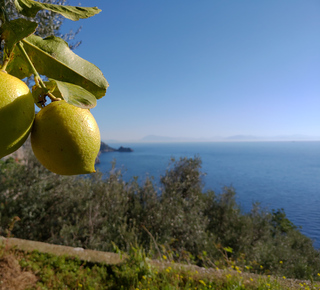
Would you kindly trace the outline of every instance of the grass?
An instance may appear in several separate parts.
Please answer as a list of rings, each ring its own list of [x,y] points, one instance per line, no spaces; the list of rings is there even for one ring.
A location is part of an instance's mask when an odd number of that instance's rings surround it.
[[[248,269],[239,267],[235,265],[223,269],[217,268],[205,268],[168,262],[164,257],[162,261],[149,260],[142,249],[137,247],[132,247],[127,259],[118,265],[108,265],[101,263],[91,263],[82,261],[78,258],[42,253],[38,251],[26,252],[13,248],[2,246],[0,254],[0,289],[131,289],[135,290],[140,289],[218,289],[228,290],[257,289],[261,290],[268,289],[320,289],[320,284],[309,281],[301,281],[261,274],[250,273]]]

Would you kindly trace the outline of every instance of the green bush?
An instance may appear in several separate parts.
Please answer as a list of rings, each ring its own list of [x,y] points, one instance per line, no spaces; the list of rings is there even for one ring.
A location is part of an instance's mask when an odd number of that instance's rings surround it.
[[[219,195],[211,190],[205,191],[202,180],[201,163],[200,157],[172,159],[166,172],[160,181],[160,188],[156,188],[152,179],[147,179],[142,185],[137,177],[128,182],[124,181],[120,172],[113,165],[107,177],[99,172],[88,177],[65,177],[54,174],[44,169],[30,152],[24,160],[18,162],[12,159],[0,160],[0,234],[7,235],[6,230],[12,226],[14,217],[19,217],[20,221],[15,223],[11,234],[20,238],[107,251],[113,251],[113,241],[122,251],[130,251],[133,245],[140,245],[156,259],[165,254],[169,259],[192,262],[201,265],[229,265],[235,264],[245,266],[258,273],[271,273],[299,278],[317,278],[320,267],[319,251],[314,248],[310,239],[301,234],[300,230],[289,221],[282,209],[270,211],[263,210],[259,204],[253,204],[251,212],[243,213],[235,200],[235,189],[226,187]]]

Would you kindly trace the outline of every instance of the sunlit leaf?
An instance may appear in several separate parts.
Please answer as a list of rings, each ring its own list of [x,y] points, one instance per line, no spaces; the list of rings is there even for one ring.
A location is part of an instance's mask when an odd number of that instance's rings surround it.
[[[69,47],[65,41],[58,37],[53,36],[43,39],[40,37],[33,35],[30,36],[22,40],[23,46],[32,62],[40,75],[44,75],[55,80],[71,83],[82,87],[91,93],[98,99],[105,95],[108,83],[99,68],[75,54]],[[9,64],[7,68],[7,72],[21,79],[33,75],[30,67],[18,47],[15,47],[13,59]]]
[[[80,107],[85,109],[89,109],[95,107],[97,102],[95,96],[91,94],[91,93],[79,86],[72,84],[51,79],[50,80],[49,82],[45,82],[46,86],[51,90],[55,97],[64,99],[67,102],[75,106]]]
[[[15,0],[15,5],[18,12],[25,16],[30,17],[35,17],[38,11],[43,10],[49,10],[58,13],[71,20],[76,21],[80,19],[88,18],[102,11],[96,7],[78,7],[74,6],[60,5],[45,3],[41,3],[36,1],[30,0]]]

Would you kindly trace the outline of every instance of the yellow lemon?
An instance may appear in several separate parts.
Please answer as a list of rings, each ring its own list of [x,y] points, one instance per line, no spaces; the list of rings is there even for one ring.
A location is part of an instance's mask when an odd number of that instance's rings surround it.
[[[19,79],[0,70],[0,158],[1,158],[17,150],[26,140],[30,132],[33,122],[35,113],[33,97],[27,85]]]
[[[31,134],[31,141],[33,152],[42,165],[51,171],[58,174],[65,175],[70,175],[83,174],[95,172],[94,166],[96,158],[100,149],[100,134],[98,126],[94,118],[88,109],[79,108],[68,103],[62,100],[53,102],[43,108],[36,115]]]

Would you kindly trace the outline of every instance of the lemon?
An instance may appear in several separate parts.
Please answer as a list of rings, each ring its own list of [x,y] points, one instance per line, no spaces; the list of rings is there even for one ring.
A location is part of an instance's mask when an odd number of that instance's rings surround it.
[[[0,158],[1,158],[17,150],[25,141],[30,133],[34,118],[35,113],[33,97],[27,85],[19,79],[0,70]]]
[[[36,115],[33,127],[31,133],[31,141],[33,152],[42,165],[53,172],[62,175],[69,175],[84,174],[94,172],[95,160],[100,149],[100,134],[98,126],[93,116],[88,109],[79,108],[68,103],[63,100],[53,102],[43,108]]]

